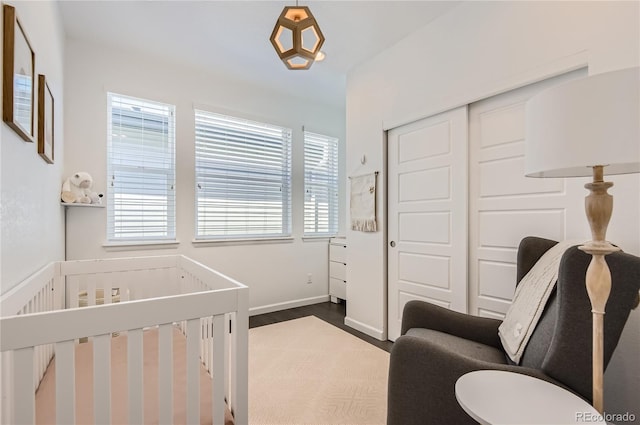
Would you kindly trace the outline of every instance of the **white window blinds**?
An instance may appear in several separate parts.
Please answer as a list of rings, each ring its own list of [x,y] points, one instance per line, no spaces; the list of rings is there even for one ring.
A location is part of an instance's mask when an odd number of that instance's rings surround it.
[[[107,231],[107,240],[114,241],[175,240],[175,106],[111,93],[108,93],[108,172],[107,205],[108,214]]]
[[[305,190],[304,213],[304,235],[335,235],[338,230],[338,139],[305,131],[304,136],[304,178]]]
[[[196,175],[196,239],[221,239],[282,237],[291,235],[291,130],[273,125],[254,122],[204,111],[195,110]]]

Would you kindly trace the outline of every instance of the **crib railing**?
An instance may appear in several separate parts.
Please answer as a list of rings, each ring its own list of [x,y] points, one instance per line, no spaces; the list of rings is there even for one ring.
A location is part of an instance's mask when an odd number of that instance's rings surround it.
[[[180,294],[180,283],[176,276],[176,267],[179,256],[156,256],[152,257],[124,258],[96,260],[69,261],[61,263],[60,272],[65,279],[66,295],[66,308],[73,308],[81,306],[83,301],[86,305],[91,306],[98,304],[99,295],[103,295],[102,303],[107,304],[114,302],[112,294],[115,289],[118,293],[119,302]],[[82,294],[86,294],[83,300]]]
[[[227,401],[238,424],[248,423],[248,416],[247,394],[248,390],[245,386],[248,381],[248,332],[248,288],[238,299],[238,307],[232,312],[225,315],[224,321],[225,325],[224,329],[218,330],[211,318],[205,318],[201,320],[202,337],[201,350],[201,357],[206,368],[211,375],[216,373],[213,367],[213,359],[217,356],[224,355],[224,363],[229,366],[224,370],[224,392],[228,397]],[[176,265],[178,272],[177,276],[181,283],[182,290],[187,292],[213,290],[219,290],[229,287],[229,281],[237,285],[242,285],[227,276],[187,257],[180,256]],[[223,335],[224,344],[214,344],[215,335]],[[228,347],[224,350],[220,350],[221,346]]]
[[[28,278],[19,285],[7,292],[0,300],[0,312],[2,316],[21,315],[57,310],[63,307],[63,294],[58,263],[51,263]],[[31,385],[34,392],[36,391],[49,363],[54,355],[54,348],[52,344],[35,347],[34,352],[33,371]],[[12,403],[12,393],[11,389],[15,380],[15,374],[12,366],[13,360],[11,352],[1,354],[2,387],[1,387],[3,403]],[[7,412],[3,408],[0,420],[4,423],[8,423]]]
[[[61,423],[75,423],[74,344],[84,337],[92,337],[94,346],[94,412],[96,423],[110,422],[110,336],[117,332],[128,332],[128,364],[141,366],[128,368],[130,423],[143,423],[142,346],[142,329],[154,326],[159,326],[159,417],[161,422],[172,422],[172,390],[172,325],[178,322],[187,338],[187,419],[189,423],[199,421],[199,363],[203,363],[213,378],[213,424],[224,423],[225,397],[237,423],[248,423],[247,407],[248,289],[241,284],[201,264],[182,256],[153,257],[63,262],[50,265],[34,276],[29,289],[4,296],[2,300],[3,316],[14,310],[17,315],[0,319],[1,345],[3,368],[3,423],[34,423],[34,392],[54,351],[56,356],[56,422]],[[7,416],[6,406],[13,406],[11,416]],[[43,296],[48,292],[54,292],[52,300]],[[82,295],[88,308],[80,308]],[[7,370],[14,372],[11,379],[6,379]],[[118,296],[117,303],[112,303],[115,292]],[[55,311],[41,313],[52,306]],[[12,310],[22,303],[23,309]],[[68,310],[59,310],[66,303]]]

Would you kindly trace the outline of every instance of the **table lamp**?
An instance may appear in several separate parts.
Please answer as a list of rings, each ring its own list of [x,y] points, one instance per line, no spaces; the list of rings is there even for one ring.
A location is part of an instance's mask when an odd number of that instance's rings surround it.
[[[603,323],[606,303],[611,290],[611,274],[604,256],[619,249],[605,240],[607,227],[612,214],[613,197],[606,192],[614,183],[604,181],[604,174],[623,174],[640,172],[640,68],[630,68],[601,74],[564,83],[543,91],[530,99],[526,107],[526,137],[525,174],[529,177],[582,177],[593,176],[593,182],[584,185],[591,192],[585,199],[585,208],[593,239],[579,248],[592,255],[585,279],[593,316],[593,407],[603,414]]]

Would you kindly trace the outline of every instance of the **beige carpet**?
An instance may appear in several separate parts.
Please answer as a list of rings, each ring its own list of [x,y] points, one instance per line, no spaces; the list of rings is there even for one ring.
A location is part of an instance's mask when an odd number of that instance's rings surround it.
[[[265,425],[286,424],[295,425],[364,424],[369,425],[386,424],[386,402],[389,353],[363,341],[313,316],[293,320],[251,329],[249,333],[249,420],[251,425]]]

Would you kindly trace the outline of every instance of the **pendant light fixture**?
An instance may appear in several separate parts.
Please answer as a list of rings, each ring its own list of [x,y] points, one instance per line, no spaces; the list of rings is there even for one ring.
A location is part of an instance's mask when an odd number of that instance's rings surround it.
[[[288,6],[284,8],[278,19],[271,35],[270,40],[280,58],[289,69],[296,70],[309,69],[315,60],[325,40],[323,35],[316,21],[309,8],[305,6],[299,6],[296,0],[296,6]]]

